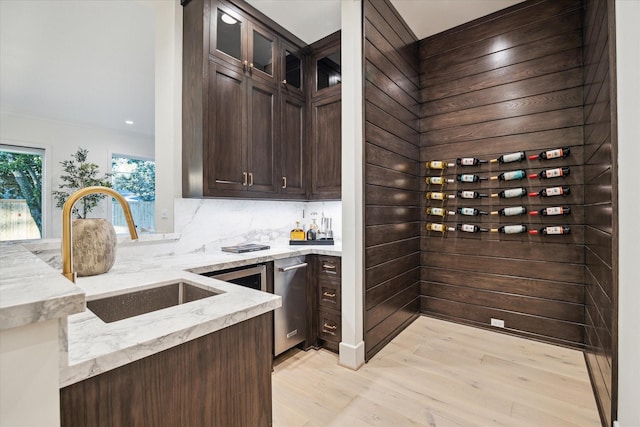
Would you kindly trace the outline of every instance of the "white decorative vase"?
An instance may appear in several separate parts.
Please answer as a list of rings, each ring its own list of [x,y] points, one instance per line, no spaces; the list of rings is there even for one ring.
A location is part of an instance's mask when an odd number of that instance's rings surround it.
[[[72,230],[73,269],[78,276],[91,276],[105,273],[111,269],[115,261],[117,240],[115,230],[112,224],[105,219],[97,218],[95,219],[77,219],[72,222]]]

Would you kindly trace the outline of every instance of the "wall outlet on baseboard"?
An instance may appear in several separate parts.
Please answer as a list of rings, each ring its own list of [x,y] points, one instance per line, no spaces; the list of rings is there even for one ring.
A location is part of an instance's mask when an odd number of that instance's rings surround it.
[[[491,326],[500,327],[498,328],[503,328],[505,327],[504,320],[499,319],[491,318]]]

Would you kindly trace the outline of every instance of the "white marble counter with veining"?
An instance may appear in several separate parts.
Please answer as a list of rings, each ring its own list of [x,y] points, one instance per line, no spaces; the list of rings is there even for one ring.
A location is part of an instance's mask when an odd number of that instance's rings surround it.
[[[77,283],[86,293],[88,301],[121,293],[126,290],[155,286],[160,283],[179,281],[193,282],[221,293],[216,296],[106,324],[90,311],[70,316],[66,333],[68,354],[63,354],[63,359],[69,362],[61,368],[60,386],[63,387],[221,329],[275,309],[281,305],[280,297],[195,274],[276,260],[293,256],[312,254],[341,255],[340,247],[313,246],[309,247],[284,247],[242,254],[235,254],[216,251],[176,255],[170,252],[148,257],[120,257],[113,268],[106,274],[78,279]]]
[[[197,274],[307,254],[341,255],[341,246],[284,246],[256,252],[236,254],[213,250],[176,254],[174,250],[177,238],[171,236],[164,240],[133,242],[124,240],[119,245],[116,263],[107,274],[78,278],[75,285],[61,276],[60,271],[49,266],[56,265],[59,254],[57,243],[46,242],[2,245],[1,301],[0,314],[3,328],[51,318],[69,316],[67,322],[61,322],[61,357],[60,386],[63,387],[115,368],[273,310],[281,305],[281,297],[224,282]],[[186,281],[217,292],[215,296],[106,324],[90,310],[84,311],[86,301],[177,281]]]
[[[84,292],[43,261],[34,255],[22,245],[18,243],[1,243],[0,248],[0,329],[4,330],[58,318],[62,318],[85,310],[85,297]]]

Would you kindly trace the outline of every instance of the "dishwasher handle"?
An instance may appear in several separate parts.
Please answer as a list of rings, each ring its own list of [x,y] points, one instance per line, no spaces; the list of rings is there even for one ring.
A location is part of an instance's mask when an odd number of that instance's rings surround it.
[[[285,272],[298,269],[303,268],[308,266],[308,263],[301,263],[295,265],[284,267],[280,267],[279,266],[278,271],[282,272]]]

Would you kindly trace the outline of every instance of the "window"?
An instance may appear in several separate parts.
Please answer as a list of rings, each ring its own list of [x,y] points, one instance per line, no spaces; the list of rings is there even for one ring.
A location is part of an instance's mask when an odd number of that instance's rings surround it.
[[[0,145],[0,193],[2,197],[0,201],[0,240],[40,239],[43,234],[43,196],[42,191],[44,150],[10,145]]]
[[[112,187],[126,198],[139,233],[151,233],[155,231],[155,162],[151,160],[144,160],[127,157],[120,155],[112,155]],[[112,222],[117,233],[129,233],[122,208],[117,200],[113,199],[112,208]]]

